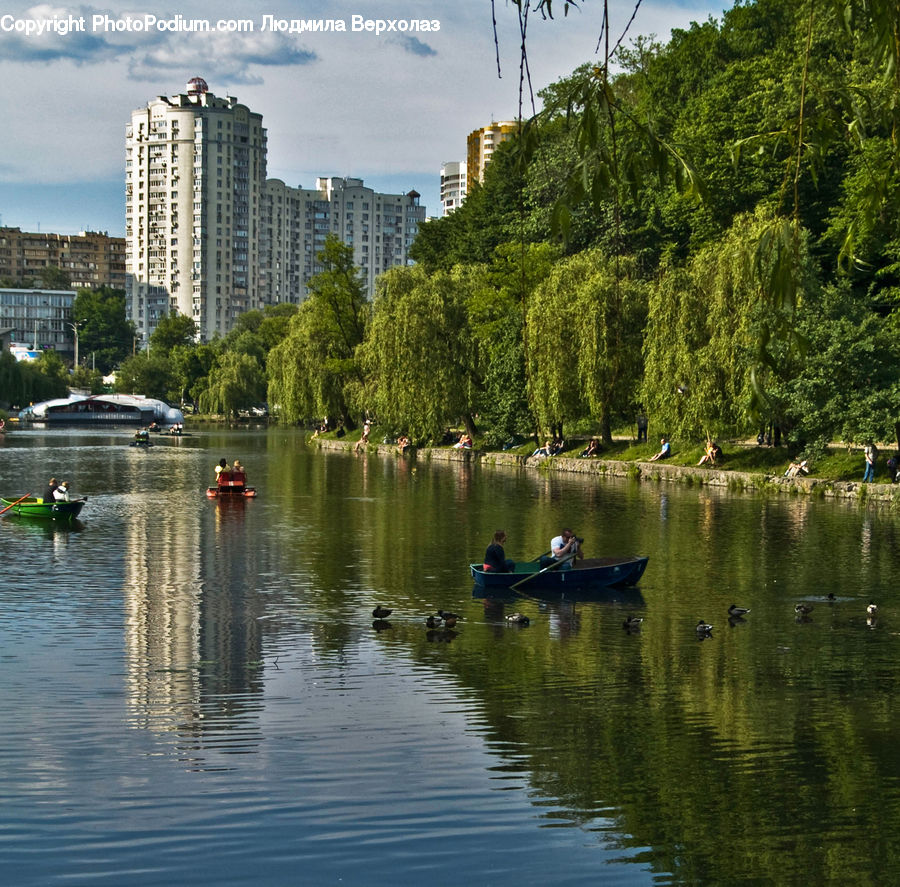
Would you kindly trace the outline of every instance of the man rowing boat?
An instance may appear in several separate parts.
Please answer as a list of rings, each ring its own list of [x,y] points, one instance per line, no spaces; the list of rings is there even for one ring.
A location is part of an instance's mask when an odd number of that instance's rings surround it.
[[[583,559],[581,548],[583,540],[576,537],[571,529],[565,528],[560,535],[553,538],[550,542],[553,560],[561,562],[558,569],[564,570],[571,569],[577,559]]]

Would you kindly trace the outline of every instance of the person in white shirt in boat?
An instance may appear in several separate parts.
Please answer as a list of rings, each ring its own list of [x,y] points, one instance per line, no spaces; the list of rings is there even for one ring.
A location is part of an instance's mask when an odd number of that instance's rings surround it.
[[[577,538],[571,529],[564,528],[560,535],[553,538],[550,542],[553,560],[562,562],[559,569],[571,569],[575,561],[584,557],[580,547],[584,539]]]
[[[54,492],[53,496],[56,501],[70,501],[69,490],[69,482],[64,480]]]

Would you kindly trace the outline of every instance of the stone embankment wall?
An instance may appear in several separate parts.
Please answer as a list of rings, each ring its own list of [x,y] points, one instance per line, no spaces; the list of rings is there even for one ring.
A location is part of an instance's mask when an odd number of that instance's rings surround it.
[[[447,448],[410,448],[404,457],[427,461],[478,463],[484,466],[507,466],[529,470],[615,477],[628,477],[646,482],[674,482],[690,485],[724,487],[736,490],[757,491],[767,490],[795,494],[805,494],[830,498],[900,505],[900,486],[886,483],[865,484],[808,477],[787,478],[781,475],[728,471],[676,465],[666,462],[653,462],[551,457],[529,457],[507,453]],[[354,452],[355,443],[328,439],[318,439],[313,442],[321,448]],[[399,457],[396,445],[369,445],[367,451],[383,456]]]

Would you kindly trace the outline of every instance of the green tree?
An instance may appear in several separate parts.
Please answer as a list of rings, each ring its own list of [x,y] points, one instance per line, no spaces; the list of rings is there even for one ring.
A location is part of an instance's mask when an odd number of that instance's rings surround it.
[[[287,335],[290,319],[298,311],[298,306],[290,303],[281,303],[273,305],[269,305],[261,310],[253,310],[245,312],[238,317],[233,328],[225,338],[227,347],[231,347],[232,338],[248,333],[252,333],[265,355]],[[252,340],[246,339],[246,344]]]
[[[561,430],[564,423],[584,416],[588,412],[579,380],[576,298],[577,289],[582,279],[582,263],[563,260],[555,266],[546,280],[536,288],[527,308],[525,333],[530,343],[525,359],[528,378],[528,397],[530,409],[537,421],[539,437]]]
[[[266,306],[263,313],[263,317],[256,331],[263,342],[267,354],[287,335],[291,319],[298,311],[298,305],[287,303]]]
[[[589,250],[560,261],[543,284],[537,287],[528,308],[527,325],[532,344],[529,355],[531,361],[530,392],[531,406],[543,427],[559,432],[563,423],[590,414],[598,419],[604,444],[612,444],[612,423],[627,414],[633,404],[641,370],[641,336],[647,309],[646,286],[634,275],[634,262],[623,259],[610,259],[599,250]]]
[[[71,277],[64,271],[56,266],[48,266],[41,270],[39,277],[40,283],[42,288],[50,290],[71,290]]]
[[[208,385],[200,396],[200,407],[203,412],[223,414],[227,416],[237,415],[240,410],[247,409],[263,400],[266,387],[265,373],[259,362],[249,354],[230,351],[223,353],[209,374]]]
[[[473,182],[462,205],[448,216],[435,220],[430,220],[421,225],[410,250],[410,257],[430,271],[439,270],[449,271],[455,264],[490,263],[495,248],[502,243],[523,238],[525,211],[522,199],[524,180],[524,171],[513,139],[498,146],[484,172],[484,183]]]
[[[763,361],[760,357],[762,330],[779,328],[784,321],[764,294],[769,276],[781,267],[776,260],[763,267],[747,255],[746,244],[757,240],[772,227],[772,216],[761,210],[755,214],[738,218],[721,242],[706,247],[690,259],[685,268],[668,267],[651,289],[649,315],[644,352],[646,369],[642,398],[656,425],[674,435],[695,439],[707,434],[718,436],[748,432],[761,419],[785,427],[790,423],[787,408],[771,391],[760,402],[759,389],[781,384],[798,372],[802,358],[781,342],[766,345],[774,356]],[[798,289],[801,311],[808,293],[816,291],[814,266],[804,248]],[[794,251],[792,231],[779,243],[784,250]],[[793,311],[793,306],[782,306],[783,313]]]
[[[422,267],[392,269],[380,278],[369,335],[362,351],[362,361],[369,384],[366,393],[379,420],[398,430],[407,431],[414,440],[438,439],[447,426],[463,419],[470,434],[475,434],[474,411],[479,385],[476,351],[468,324],[467,303],[473,290],[486,285],[484,269],[460,267],[449,273],[440,271],[428,276]]]
[[[5,348],[0,350],[0,407],[7,409],[13,404],[18,404],[22,403],[21,392],[21,375],[18,368],[16,358]]]
[[[74,299],[71,314],[72,322],[78,325],[80,356],[99,371],[107,375],[126,357],[132,353],[136,334],[133,323],[126,320],[125,292],[107,287],[95,289],[79,289]]]
[[[481,286],[473,289],[468,301],[469,324],[478,350],[478,361],[483,373],[482,390],[477,410],[485,421],[489,443],[500,444],[525,431],[530,433],[535,427],[535,419],[529,408],[527,394],[525,307],[535,287],[547,277],[560,254],[557,248],[545,243],[536,244],[506,243],[495,248],[491,263],[486,269],[489,286]]]
[[[195,407],[198,403],[200,395],[207,385],[210,372],[219,355],[220,347],[217,343],[207,344],[175,345],[169,356],[173,373],[173,381],[177,388],[170,392],[170,400],[184,405],[188,399]]]
[[[773,391],[786,406],[791,443],[797,448],[813,454],[834,439],[859,442],[895,440],[900,450],[900,350],[896,317],[881,317],[871,312],[866,304],[855,298],[848,281],[844,279],[812,296],[808,310],[803,314],[802,329],[810,344],[804,363],[797,373],[773,387]]]
[[[118,393],[137,394],[166,401],[173,390],[177,390],[177,380],[174,376],[172,363],[167,355],[160,354],[140,352],[123,361],[116,372],[115,389]]]
[[[8,389],[0,389],[2,397],[12,404],[23,406],[50,399],[64,397],[68,394],[69,375],[61,357],[56,351],[48,350],[41,353],[36,361],[17,361],[7,352],[3,354],[5,369],[0,371],[6,378],[5,384],[9,385]]]
[[[196,323],[189,317],[173,310],[169,315],[161,317],[149,340],[150,351],[168,355],[175,347],[192,345],[196,341],[197,331]]]
[[[364,382],[357,359],[357,349],[364,339],[369,317],[370,307],[359,271],[353,264],[353,249],[330,234],[318,259],[326,268],[308,283],[309,297],[291,318],[287,336],[268,353],[268,401],[277,406],[281,420],[290,423],[319,416],[335,417],[349,428],[355,427],[349,404],[359,402]]]
[[[70,378],[71,387],[88,391],[92,394],[100,394],[104,392],[105,388],[103,381],[103,376],[101,372],[97,370],[93,370],[83,365],[75,367]]]

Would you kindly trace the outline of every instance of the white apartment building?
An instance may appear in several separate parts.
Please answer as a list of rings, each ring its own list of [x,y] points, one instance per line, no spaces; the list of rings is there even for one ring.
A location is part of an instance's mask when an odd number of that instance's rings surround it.
[[[447,216],[456,209],[464,202],[467,190],[467,164],[464,160],[457,162],[446,162],[441,165],[441,188],[440,195],[442,210],[442,216]]]
[[[175,310],[194,319],[202,342],[229,331],[240,313],[261,306],[259,254],[262,199],[265,188],[267,139],[261,115],[253,113],[233,97],[215,97],[201,77],[191,79],[184,94],[158,97],[132,113],[126,132],[126,304],[129,318],[135,322],[140,340],[145,343],[161,317]]]
[[[299,303],[306,298],[308,280],[325,269],[316,261],[329,233],[353,248],[353,262],[360,268],[370,299],[374,293],[375,277],[392,267],[409,263],[408,252],[420,225],[425,219],[426,208],[419,204],[420,195],[413,190],[405,194],[383,194],[365,186],[361,178],[317,178],[315,190],[289,186],[279,179],[267,180],[262,212],[261,285],[263,301],[272,304],[283,302]]]

